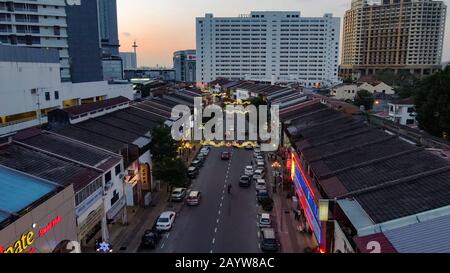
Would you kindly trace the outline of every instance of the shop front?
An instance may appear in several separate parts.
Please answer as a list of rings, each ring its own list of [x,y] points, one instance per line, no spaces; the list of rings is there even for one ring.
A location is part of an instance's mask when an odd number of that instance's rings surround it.
[[[294,183],[295,189],[296,194],[299,201],[299,206],[302,213],[300,218],[301,224],[306,231],[311,231],[314,236],[316,240],[320,250],[324,249],[324,236],[320,219],[319,210],[319,205],[312,188],[312,184],[310,180],[306,175],[306,173],[303,169],[299,159],[295,153],[291,153],[291,158],[289,163],[291,170],[291,179]]]
[[[74,194],[73,187],[71,186],[56,194],[6,226],[0,229],[0,254],[7,253],[51,253],[64,248],[66,253],[79,253],[74,202]]]

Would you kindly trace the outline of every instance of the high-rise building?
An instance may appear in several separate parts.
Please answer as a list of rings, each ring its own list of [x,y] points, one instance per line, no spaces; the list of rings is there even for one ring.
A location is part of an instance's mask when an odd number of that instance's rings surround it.
[[[122,79],[123,77],[122,59],[120,58],[119,51],[116,0],[91,0],[89,1],[81,1],[79,5],[66,5],[69,48],[72,79],[73,82],[87,82],[107,80]]]
[[[98,0],[99,10],[99,20],[100,30],[101,44],[103,52],[103,55],[110,56],[119,56],[119,48],[120,46],[118,36],[117,4],[115,0]]]
[[[103,79],[108,80],[123,79],[123,64],[119,52],[118,26],[117,13],[117,5],[116,0],[98,0],[99,16],[100,40],[101,41],[102,55]]]
[[[175,73],[175,81],[180,82],[196,83],[196,50],[185,50],[183,51],[179,51],[175,52],[173,58],[173,62]]]
[[[102,62],[102,53],[101,51],[98,12],[98,2],[93,0],[81,2],[81,5],[66,6],[68,33],[69,50],[71,67],[71,79],[73,83],[103,81]]]
[[[226,17],[218,18],[210,14],[196,19],[197,81],[201,85],[210,82],[220,77],[235,79],[244,79],[271,82],[293,82],[300,83],[306,86],[329,86],[338,82],[338,69],[340,30],[340,18],[335,17],[331,14],[326,14],[322,17],[301,17],[300,12],[252,12],[248,15],[241,15],[237,17]]]
[[[446,6],[443,1],[421,0],[380,0],[376,1],[362,0],[352,0],[351,9],[346,12],[344,20],[343,51],[340,73],[342,78],[356,77],[375,74],[377,70],[387,68],[393,69],[397,72],[401,70],[405,70],[420,76],[430,74],[441,69],[443,42],[446,16]]]
[[[67,32],[67,21],[65,9],[66,0],[58,0],[46,1],[42,0],[28,1],[20,1],[10,0],[8,1],[0,1],[0,43],[12,45],[33,47],[36,48],[53,48],[59,50],[59,59],[61,64],[60,71],[61,81],[70,81],[70,69]]]
[[[133,52],[120,52],[120,55],[122,59],[123,65],[124,70],[132,69],[136,69],[137,67],[137,58],[135,53]]]

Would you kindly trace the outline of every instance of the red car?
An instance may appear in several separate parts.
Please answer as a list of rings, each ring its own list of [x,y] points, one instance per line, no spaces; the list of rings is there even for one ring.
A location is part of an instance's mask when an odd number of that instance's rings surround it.
[[[230,160],[231,158],[231,152],[222,152],[221,157],[222,160]]]

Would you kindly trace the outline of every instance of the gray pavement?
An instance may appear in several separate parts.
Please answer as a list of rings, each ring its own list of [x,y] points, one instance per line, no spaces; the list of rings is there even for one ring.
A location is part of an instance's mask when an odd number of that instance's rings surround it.
[[[210,153],[198,177],[193,183],[191,189],[202,191],[203,199],[198,207],[190,207],[184,206],[175,221],[173,229],[165,234],[157,250],[147,252],[165,253],[259,253],[257,219],[257,205],[254,185],[250,188],[239,188],[238,183],[246,165],[249,165],[252,159],[252,151],[229,148],[213,148]],[[229,162],[220,160],[221,151],[229,150],[233,152],[232,158]],[[228,195],[226,187],[227,183],[233,183],[232,193]]]

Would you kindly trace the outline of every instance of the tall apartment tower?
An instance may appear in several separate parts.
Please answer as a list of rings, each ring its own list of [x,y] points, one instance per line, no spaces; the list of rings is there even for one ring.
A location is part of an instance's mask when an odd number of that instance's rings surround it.
[[[10,45],[25,46],[37,48],[53,48],[58,50],[61,65],[60,69],[61,81],[71,81],[68,45],[67,24],[65,8],[66,4],[66,0],[57,0],[47,1],[43,0],[27,1],[20,1],[10,0],[8,1],[0,1],[0,43]]]
[[[331,14],[326,14],[322,17],[301,17],[300,12],[252,12],[248,15],[241,15],[237,17],[228,17],[218,18],[210,14],[196,19],[197,83],[204,84],[221,77],[233,79],[244,79],[268,82],[297,82],[309,87],[316,86],[330,86],[338,82],[338,68],[340,33],[340,18],[335,17]]]
[[[356,78],[362,75],[368,75],[375,74],[377,70],[387,68],[397,71],[405,70],[419,76],[428,75],[442,68],[441,67],[446,14],[446,6],[442,1],[422,0],[352,0],[351,9],[346,12],[344,20],[343,51],[340,72],[341,78]]]
[[[178,82],[196,83],[196,50],[184,50],[182,51],[178,51],[174,53],[173,60],[173,64],[175,72],[175,80]]]

